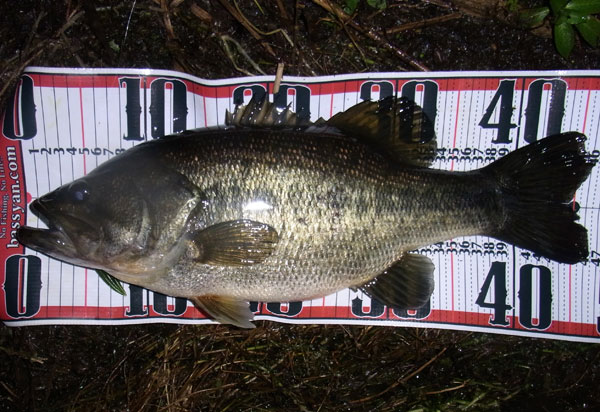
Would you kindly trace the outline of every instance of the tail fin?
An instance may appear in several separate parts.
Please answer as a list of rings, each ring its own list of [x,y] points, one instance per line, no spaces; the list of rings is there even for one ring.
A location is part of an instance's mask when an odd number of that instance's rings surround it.
[[[578,217],[573,208],[572,200],[576,190],[589,175],[595,163],[585,151],[584,144],[586,137],[576,131],[551,136],[517,150],[484,168],[482,172],[493,177],[499,184],[500,195],[504,206],[504,222],[492,236],[561,263],[573,264],[585,260],[588,255],[588,241],[586,228],[576,223]]]

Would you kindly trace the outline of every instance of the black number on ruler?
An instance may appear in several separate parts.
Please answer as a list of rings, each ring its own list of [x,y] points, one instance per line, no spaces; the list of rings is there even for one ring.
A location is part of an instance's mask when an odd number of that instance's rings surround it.
[[[129,289],[130,305],[129,310],[126,311],[126,316],[148,316],[148,309],[146,305],[144,305],[144,294],[145,290],[138,286],[133,285],[129,285]]]
[[[549,84],[551,87],[551,91],[549,107],[547,118],[548,118],[546,135],[550,135],[560,133],[565,110],[566,84],[563,80],[559,79],[548,80],[540,79],[531,83],[528,90],[528,101],[525,115],[524,140],[530,143],[536,141],[540,121],[541,103],[544,86]]]
[[[301,302],[298,301],[294,302],[289,302],[287,305],[287,311],[282,310],[282,304],[278,302],[271,302],[266,305],[268,311],[274,314],[279,315],[294,316],[298,315],[301,311],[303,306]]]
[[[274,105],[279,108],[284,109],[289,105],[288,98],[295,100],[295,110],[296,116],[300,119],[310,119],[310,96],[311,92],[309,87],[298,85],[281,85],[279,91],[274,96]]]
[[[21,78],[20,83],[17,88],[13,99],[7,99],[7,105],[5,111],[3,126],[3,134],[10,139],[32,139],[37,133],[37,127],[35,115],[35,107],[33,89],[34,85],[31,77],[25,75]]]
[[[174,310],[169,310],[167,302],[167,296],[163,294],[155,292],[153,296],[153,307],[156,312],[162,315],[169,315],[180,316],[186,311],[187,307],[187,299],[183,298],[175,298]]]
[[[429,80],[425,80],[421,81],[410,81],[404,84],[401,91],[402,96],[407,98],[412,101],[415,101],[417,87],[421,86],[423,89],[422,110],[430,121],[433,126],[435,123],[437,112],[437,102],[439,86],[436,82]]]
[[[187,87],[183,81],[174,79],[157,79],[152,81],[150,89],[151,99],[151,103],[149,110],[151,117],[151,134],[154,139],[165,136],[165,92],[167,84],[172,85],[172,129],[173,133],[177,133],[187,129],[186,124],[188,110],[187,105]]]
[[[522,326],[532,329],[547,329],[550,325],[552,320],[551,307],[552,298],[551,283],[551,270],[545,266],[528,264],[521,267],[520,272],[520,287],[518,295],[520,302],[519,317],[519,321]],[[536,292],[539,300],[538,307],[538,320],[537,325],[533,323],[532,307],[533,293],[533,280],[534,268],[538,273],[538,290]]]
[[[422,307],[417,310],[413,311],[412,315],[408,310],[404,309],[393,309],[393,313],[398,317],[402,319],[423,319],[428,317],[431,313],[431,304],[429,299],[426,304]]]
[[[369,100],[373,100],[372,93],[374,88],[379,88],[379,99],[383,99],[390,96],[394,95],[394,87],[392,83],[384,80],[385,81],[369,81],[362,84],[360,90],[360,96],[361,100],[365,101]]]
[[[263,100],[266,95],[266,90],[262,85],[258,85],[254,84],[256,85],[242,86],[235,89],[233,93],[233,102],[236,106],[244,104],[244,95],[246,90],[250,90],[253,98],[259,101]]]
[[[156,292],[151,292],[153,295],[153,309],[158,313],[162,315],[171,315],[178,316],[183,314],[187,309],[187,300],[184,298],[176,298],[175,303],[174,310],[169,310],[167,303],[167,296]],[[148,306],[144,304],[144,294],[149,292],[138,286],[133,285],[129,285],[129,289],[130,305],[129,310],[126,311],[126,316],[147,316],[149,313]]]
[[[136,77],[134,78],[120,78],[119,81],[120,87],[126,89],[126,104],[125,108],[127,120],[127,134],[123,136],[124,140],[129,140],[136,141],[145,140],[141,133],[141,129],[140,116],[142,112],[142,108],[140,98],[141,78]]]
[[[352,300],[351,310],[353,315],[359,317],[377,317],[382,316],[385,310],[385,306],[380,302],[376,299],[371,298],[371,306],[369,312],[363,312],[363,299],[357,297]]]
[[[6,260],[5,267],[5,280],[3,286],[5,292],[6,310],[7,314],[13,318],[25,318],[33,316],[40,310],[40,293],[42,285],[41,278],[41,262],[40,258],[36,256],[20,255],[13,255]]]
[[[479,124],[482,128],[489,129],[497,129],[497,137],[491,143],[511,143],[510,134],[511,129],[518,126],[510,121],[514,110],[513,103],[515,80],[502,80],[495,94]],[[498,110],[498,123],[490,123],[491,118],[495,110]]]
[[[506,303],[507,298],[506,277],[506,262],[493,262],[480,291],[476,303],[481,307],[493,309],[495,311],[489,324],[498,325],[509,325],[509,321],[507,319],[506,311],[507,311],[513,308]],[[494,284],[493,294],[490,293],[490,288],[493,280]],[[486,301],[488,294],[493,295],[490,302]]]

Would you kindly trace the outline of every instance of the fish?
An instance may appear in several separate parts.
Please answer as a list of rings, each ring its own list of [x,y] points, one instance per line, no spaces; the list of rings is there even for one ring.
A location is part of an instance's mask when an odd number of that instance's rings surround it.
[[[585,150],[586,135],[574,131],[550,136],[520,148],[479,169],[463,172],[432,169],[438,142],[431,121],[417,104],[403,97],[390,97],[377,101],[364,101],[324,121],[311,122],[287,108],[281,110],[266,99],[254,99],[226,115],[226,126],[214,129],[197,129],[141,143],[99,165],[87,175],[59,187],[31,202],[30,209],[48,228],[20,227],[16,238],[28,248],[69,263],[106,272],[117,279],[167,295],[190,299],[199,309],[218,322],[246,328],[254,327],[249,301],[275,302],[300,301],[324,296],[346,288],[359,290],[391,308],[418,309],[428,302],[434,290],[434,265],[429,257],[414,252],[421,247],[462,236],[487,235],[558,262],[572,264],[585,261],[589,253],[587,229],[580,224],[572,202],[576,190],[587,179],[596,162]]]

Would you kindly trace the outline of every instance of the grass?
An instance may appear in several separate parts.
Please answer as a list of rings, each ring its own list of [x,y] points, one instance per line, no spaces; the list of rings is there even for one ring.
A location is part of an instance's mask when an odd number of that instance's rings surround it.
[[[69,326],[3,329],[0,349],[4,354],[5,371],[0,378],[2,404],[25,410],[37,409],[86,411],[93,410],[299,410],[303,411],[334,410],[422,411],[453,410],[491,411],[516,410],[583,410],[598,405],[594,390],[600,378],[600,347],[595,345],[440,330],[372,327],[316,326],[293,326],[259,321],[259,327],[250,331],[220,326],[176,326],[158,325],[110,327]],[[21,349],[17,352],[11,351],[16,342]]]

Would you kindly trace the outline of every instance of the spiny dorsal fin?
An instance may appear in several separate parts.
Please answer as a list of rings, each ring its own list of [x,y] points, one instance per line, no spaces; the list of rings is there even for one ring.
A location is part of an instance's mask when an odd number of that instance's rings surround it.
[[[390,308],[405,309],[417,309],[426,304],[433,292],[434,286],[433,271],[434,273],[434,265],[430,259],[424,256],[411,253],[407,253],[383,273],[358,288],[372,298],[374,298]]]
[[[418,166],[429,167],[435,158],[436,142],[433,124],[418,105],[406,98],[388,97],[378,102],[366,101],[358,104],[343,112],[337,114],[327,121],[327,125],[338,129],[349,136],[354,136],[375,144],[389,151],[395,159],[403,163]]]
[[[232,115],[228,110],[226,113],[226,118],[225,122],[227,126],[231,126],[261,128],[277,128],[281,129],[292,128],[306,128],[312,125],[312,122],[308,119],[301,118],[288,107],[282,109],[269,102],[266,97],[260,99],[253,97],[247,105],[237,105]]]

